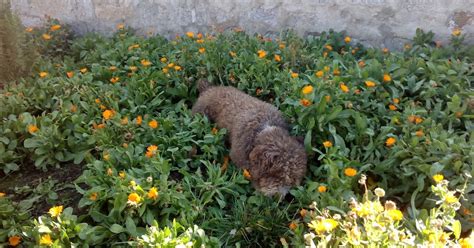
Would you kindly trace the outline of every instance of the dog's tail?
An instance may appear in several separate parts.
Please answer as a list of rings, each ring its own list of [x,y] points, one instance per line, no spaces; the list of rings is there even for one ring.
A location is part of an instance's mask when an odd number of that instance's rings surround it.
[[[201,94],[212,86],[210,84],[208,81],[209,80],[204,79],[199,79],[197,83],[197,88],[200,94]]]

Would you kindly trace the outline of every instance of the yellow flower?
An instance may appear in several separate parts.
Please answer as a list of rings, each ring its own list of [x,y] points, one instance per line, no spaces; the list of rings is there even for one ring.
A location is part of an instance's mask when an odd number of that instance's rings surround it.
[[[128,49],[129,51],[135,49],[139,48],[141,46],[138,44],[134,44],[128,47]]]
[[[155,129],[159,126],[159,123],[155,120],[151,120],[148,124],[150,128]]]
[[[192,32],[188,32],[187,31],[186,36],[190,38],[194,38],[194,33]]]
[[[98,193],[96,192],[94,192],[90,194],[89,199],[92,201],[96,201],[98,196]]]
[[[333,146],[332,142],[330,141],[324,141],[323,144],[324,147],[328,148]]]
[[[59,216],[62,212],[63,210],[63,206],[53,206],[55,207],[51,207],[48,212],[51,216],[51,217],[55,217]]]
[[[343,83],[342,82],[339,86],[341,90],[345,93],[349,92],[349,88]]]
[[[310,101],[306,99],[301,99],[300,102],[301,105],[305,107],[307,107],[311,105],[311,101]]]
[[[163,73],[168,73],[169,72],[168,68],[164,68],[162,69]]]
[[[465,238],[459,239],[459,244],[461,247],[462,248],[472,248],[473,246],[474,240],[472,240],[472,234],[470,239],[469,237]]]
[[[396,209],[390,209],[392,210],[388,210],[387,213],[390,218],[395,221],[399,221],[403,219],[403,214],[400,210]]]
[[[136,66],[130,66],[129,69],[130,71],[134,72],[138,70],[138,67]]]
[[[49,40],[53,37],[50,35],[45,33],[45,34],[42,35],[42,38],[45,40]]]
[[[384,74],[383,77],[383,81],[386,82],[390,82],[392,79],[390,75],[388,74]]]
[[[291,72],[291,76],[292,78],[296,78],[300,75],[297,73]]]
[[[323,185],[322,185],[318,187],[318,191],[321,193],[323,193],[327,191],[327,187]]]
[[[279,43],[279,47],[280,49],[284,49],[285,48],[285,44],[283,43]]]
[[[201,54],[205,52],[206,49],[202,47],[198,49],[200,50],[199,51]]]
[[[333,71],[333,75],[337,76],[340,75],[340,70],[338,69],[334,69]]]
[[[397,107],[395,105],[391,104],[389,105],[389,109],[393,111],[397,110]]]
[[[329,66],[325,66],[324,69],[324,71],[329,72],[330,68]]]
[[[156,187],[151,187],[147,194],[147,195],[149,199],[156,200],[158,197],[158,192]]]
[[[122,30],[125,28],[125,25],[121,23],[122,24],[119,24],[117,25],[117,29]]]
[[[312,222],[307,225],[311,228],[314,229],[317,234],[321,234],[326,232],[330,232],[336,228],[338,226],[338,222],[336,220],[332,219],[321,219],[323,220],[319,220],[315,221],[316,220],[310,221]]]
[[[331,98],[331,96],[330,95],[326,95],[325,98],[326,102],[330,102]]]
[[[52,26],[51,26],[50,30],[53,31],[55,31],[61,29],[61,25],[54,25]]]
[[[334,50],[333,49],[331,45],[326,45],[325,48],[330,51]]]
[[[13,247],[15,247],[19,245],[21,241],[21,237],[17,235],[15,235],[10,237],[9,238],[9,245]]]
[[[415,123],[418,124],[422,123],[423,122],[423,118],[419,117],[416,117],[415,119]]]
[[[396,139],[392,137],[391,137],[387,138],[387,139],[385,143],[387,147],[391,147],[392,146],[396,143]]]
[[[150,158],[157,153],[158,149],[158,146],[154,145],[149,145],[151,146],[147,147],[147,150],[145,156],[146,154],[146,157]]]
[[[5,196],[6,194],[7,193],[1,192],[0,193],[0,198]]]
[[[40,245],[43,245],[50,246],[54,243],[53,242],[49,234],[44,234],[46,235],[42,235],[40,239]]]
[[[109,161],[110,159],[110,154],[108,152],[104,152],[103,158],[105,161]]]
[[[129,201],[135,203],[139,203],[141,201],[141,197],[136,193],[131,193],[130,195],[129,193],[128,200]]]
[[[231,57],[236,57],[236,53],[232,51],[230,51],[229,54]]]
[[[383,53],[387,54],[388,52],[389,54],[389,49],[388,48],[384,48],[382,49]]]
[[[357,174],[357,170],[351,167],[349,167],[344,170],[344,174],[349,177],[352,177],[356,175]]]
[[[109,68],[110,72],[111,70],[112,72],[117,70],[117,67],[115,66],[110,66]]]
[[[128,117],[125,117],[121,119],[121,125],[127,125],[128,123]]]
[[[28,131],[31,135],[32,134],[38,131],[39,129],[36,125],[32,124],[31,124],[29,125],[28,126]]]
[[[143,120],[142,116],[140,115],[138,116],[137,116],[136,120],[136,124],[139,125],[141,125]]]
[[[122,179],[124,179],[126,177],[126,173],[124,171],[120,171],[119,173],[119,177]]]
[[[297,223],[296,224],[293,220],[289,225],[289,229],[291,230],[295,230],[297,227],[298,226]]]
[[[163,57],[159,60],[163,63],[166,63],[167,62],[167,58],[165,57]]]
[[[49,75],[48,74],[47,72],[40,72],[39,74],[40,78],[44,78]]]
[[[149,60],[143,59],[142,58],[141,63],[142,65],[146,67],[150,66],[152,64]]]
[[[182,69],[182,67],[177,65],[175,67],[174,65],[174,70],[177,71],[183,70]]]
[[[274,59],[276,62],[280,62],[281,60],[281,56],[277,54],[275,54],[274,57]]]
[[[400,102],[400,99],[398,98],[394,98],[393,101],[396,105],[397,104]]]
[[[446,203],[450,204],[458,202],[458,200],[450,191],[445,197],[445,199]]]
[[[365,85],[368,87],[375,87],[376,85],[376,83],[372,81],[368,80],[366,82],[365,80]]]
[[[444,178],[445,177],[441,174],[437,174],[432,177],[433,179],[436,183],[440,183]]]
[[[267,53],[263,50],[260,50],[258,51],[257,52],[259,58],[264,58],[265,57]]]
[[[324,74],[324,72],[320,70],[316,72],[315,75],[319,78],[321,78]]]
[[[118,77],[112,77],[110,80],[111,83],[113,84],[119,81],[120,78]]]
[[[417,137],[422,137],[424,134],[423,130],[419,129],[421,130],[416,131],[415,134]]]
[[[111,119],[114,115],[114,111],[112,110],[106,110],[104,111],[103,111],[102,115],[105,120],[107,120]]]
[[[304,87],[303,86],[302,93],[306,95],[312,93],[313,91],[313,87],[310,85],[308,85]]]
[[[199,44],[201,44],[205,42],[203,39],[199,39],[195,41]]]
[[[351,41],[351,37],[347,36],[344,38],[345,43],[350,43]]]
[[[460,36],[461,34],[461,29],[457,28],[456,28],[452,31],[452,35],[455,36]]]
[[[243,175],[246,179],[250,180],[251,179],[251,175],[249,171],[246,169],[243,170]]]

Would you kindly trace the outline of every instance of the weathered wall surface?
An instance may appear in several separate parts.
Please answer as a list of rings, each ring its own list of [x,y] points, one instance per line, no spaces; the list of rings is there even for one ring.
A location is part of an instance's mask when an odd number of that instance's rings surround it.
[[[331,28],[338,31],[345,30],[357,40],[376,46],[399,47],[414,35],[417,27],[434,31],[438,40],[446,41],[454,28],[461,28],[470,43],[474,42],[474,0],[10,0],[12,8],[21,18],[25,25],[39,25],[46,15],[57,18],[74,26],[74,29],[80,33],[95,31],[106,33],[113,32],[119,23],[124,23],[144,33],[150,32],[157,33],[170,37],[189,31],[210,32],[239,26],[249,32],[272,33],[289,28],[296,30],[301,35],[317,33]]]

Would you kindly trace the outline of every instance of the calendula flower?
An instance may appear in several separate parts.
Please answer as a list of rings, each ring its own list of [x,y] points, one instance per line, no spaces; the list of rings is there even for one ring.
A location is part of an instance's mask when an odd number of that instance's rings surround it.
[[[281,60],[281,56],[277,54],[275,54],[274,57],[274,59],[276,62],[280,62]]]
[[[51,26],[50,30],[52,31],[56,31],[60,29],[61,29],[61,25],[55,25]]]
[[[351,41],[351,37],[347,36],[344,38],[345,43],[350,43]]]
[[[1,192],[0,193],[0,198],[4,197],[6,194],[7,193]]]
[[[306,215],[307,213],[307,210],[305,209],[301,209],[299,213],[303,219]]]
[[[156,187],[151,187],[147,194],[147,195],[149,199],[156,200],[158,197],[158,192]]]
[[[68,78],[72,78],[74,76],[74,72],[70,71],[66,73],[66,74]]]
[[[304,86],[302,90],[302,93],[306,95],[312,93],[313,91],[313,86],[309,85],[305,86]]]
[[[49,40],[53,37],[50,35],[45,33],[45,34],[42,35],[42,38],[45,40]]]
[[[328,232],[330,232],[335,229],[338,225],[338,223],[336,220],[332,219],[322,219],[314,221],[316,220],[310,221],[312,222],[308,224],[308,227],[312,228],[318,235]]]
[[[388,139],[387,137],[385,144],[387,147],[391,147],[396,143],[396,139],[393,137],[389,137]]]
[[[349,92],[349,88],[343,83],[342,82],[339,86],[341,90],[345,93]]]
[[[63,210],[63,206],[59,205],[61,206],[55,206],[50,208],[48,212],[51,216],[52,217],[57,217],[61,214]]]
[[[372,81],[368,80],[366,82],[365,80],[365,85],[368,87],[375,87],[376,85],[376,83]]]
[[[21,237],[17,235],[16,235],[9,237],[8,241],[10,242],[8,244],[13,247],[15,247],[19,245],[21,241]]]
[[[436,183],[440,183],[444,178],[445,177],[441,174],[436,174],[432,177],[433,179]]]
[[[118,24],[117,27],[118,30],[122,30],[126,27],[125,26],[122,22],[121,24]]]
[[[146,154],[146,157],[150,158],[154,156],[157,152],[158,150],[158,146],[154,145],[151,145],[147,147],[147,150],[145,156]]]
[[[159,123],[155,120],[151,120],[148,124],[149,127],[153,129],[156,129],[159,125]]]
[[[297,73],[291,72],[291,74],[290,74],[292,78],[296,78],[300,75]]]
[[[39,129],[36,125],[32,124],[31,124],[29,125],[28,126],[28,131],[31,135],[32,134],[38,131]]]
[[[364,65],[366,65],[364,61],[362,61],[362,60],[358,62],[358,66],[362,68],[366,66]]]
[[[400,210],[396,209],[392,209],[387,211],[387,216],[388,214],[389,218],[395,221],[399,221],[403,219],[403,214]]]
[[[163,63],[166,63],[167,62],[167,58],[166,57],[162,57],[161,59],[160,57],[160,61]]]
[[[311,105],[311,101],[310,101],[307,99],[301,99],[300,102],[301,105],[305,107],[307,107]]]
[[[424,134],[423,130],[419,129],[421,130],[416,131],[415,134],[417,137],[422,137]]]
[[[334,50],[333,49],[331,45],[326,45],[325,48],[330,51]]]
[[[411,47],[411,45],[409,44],[405,44],[404,47],[406,50],[410,49]]]
[[[135,49],[139,48],[141,46],[138,44],[134,44],[128,47],[128,49],[129,51]]]
[[[250,180],[251,179],[251,175],[249,171],[246,169],[243,170],[243,175],[246,179]]]
[[[53,242],[49,234],[45,234],[41,236],[39,244],[42,245],[50,246],[54,243]]]
[[[130,66],[129,69],[130,71],[134,72],[138,70],[138,67],[136,66]]]
[[[92,201],[96,201],[98,196],[98,193],[96,192],[94,192],[90,194],[89,199]]]
[[[324,73],[324,72],[320,70],[316,72],[315,75],[319,78],[323,77]]]
[[[162,69],[163,73],[167,74],[169,72],[168,68],[164,68]]]
[[[188,32],[187,31],[186,36],[190,38],[194,38],[194,32]]]
[[[236,57],[236,53],[232,51],[230,51],[229,54],[231,57]]]
[[[106,172],[106,173],[108,176],[112,176],[113,174],[113,170],[110,168],[108,168]]]
[[[141,125],[143,120],[142,116],[140,115],[138,116],[137,116],[136,120],[136,124],[139,125]]]
[[[298,225],[297,226],[297,222],[296,224],[293,220],[289,225],[289,229],[294,230],[296,229]]]
[[[141,197],[136,193],[130,193],[128,197],[128,201],[132,203],[138,204],[141,200]]]
[[[455,36],[460,36],[461,34],[461,29],[457,28],[456,28],[452,31],[452,35]]]
[[[206,50],[206,49],[202,47],[200,48],[199,49],[199,53],[201,53],[201,54],[205,52]]]
[[[323,144],[324,147],[328,148],[333,146],[332,142],[330,141],[324,141]]]
[[[120,171],[119,174],[119,176],[121,179],[125,179],[126,175],[127,174],[123,171]]]
[[[123,143],[122,146],[124,148],[128,148],[128,143]]]
[[[417,116],[415,119],[415,123],[418,124],[422,123],[423,122],[423,118]]]
[[[203,39],[198,39],[197,38],[196,43],[201,44],[205,42],[205,40]]]
[[[386,82],[390,82],[392,79],[390,75],[388,74],[384,74],[383,77],[383,81]]]
[[[112,110],[106,110],[104,111],[103,111],[102,115],[105,120],[107,120],[111,119],[114,115],[114,111]]]
[[[333,75],[337,76],[340,75],[340,70],[338,69],[334,69],[333,71]]]
[[[94,100],[96,104],[100,104],[101,102],[102,101],[98,98],[97,98]]]
[[[328,102],[330,102],[331,98],[331,96],[330,95],[326,95],[325,97],[325,101]]]
[[[284,44],[286,43],[279,43],[279,47],[280,49],[284,49],[286,45]]]
[[[40,78],[44,78],[48,76],[48,73],[46,72],[40,72],[39,74]]]
[[[218,133],[218,129],[214,127],[211,129],[211,133],[214,135],[216,135]]]
[[[474,236],[472,234],[471,237],[468,237],[459,239],[459,244],[461,247],[462,248],[473,248],[473,245],[474,241],[472,237]]]
[[[88,72],[88,69],[87,68],[84,68],[80,69],[80,72],[84,74],[84,73]]]
[[[112,77],[110,80],[111,83],[113,84],[119,81],[121,79],[118,77]]]
[[[174,70],[177,71],[183,70],[182,69],[182,67],[177,65],[175,67],[174,65]]]
[[[25,29],[25,31],[30,33],[31,31],[32,33],[33,29],[32,27],[29,27]]]
[[[323,185],[320,185],[318,188],[318,192],[323,193],[327,191],[327,187]]]
[[[105,152],[103,156],[103,158],[105,161],[109,161],[110,159],[110,154],[107,152]]]
[[[149,60],[143,59],[142,58],[141,63],[142,65],[146,67],[150,66],[152,64]]]
[[[396,104],[398,104],[400,101],[400,99],[398,98],[393,98],[393,102]]]
[[[112,72],[117,70],[117,67],[115,66],[110,66],[109,68],[109,72],[110,70]]]
[[[258,50],[257,53],[259,58],[264,58],[266,55],[267,54],[266,51],[262,50]]]
[[[128,123],[128,117],[123,117],[121,120],[121,125],[127,125]]]
[[[384,48],[382,49],[383,53],[387,54],[388,52],[389,54],[389,49],[388,48]]]
[[[391,104],[389,105],[389,109],[393,111],[397,110],[397,107],[395,105]]]
[[[349,167],[344,170],[344,174],[349,177],[352,177],[356,175],[357,174],[357,170],[355,168]]]

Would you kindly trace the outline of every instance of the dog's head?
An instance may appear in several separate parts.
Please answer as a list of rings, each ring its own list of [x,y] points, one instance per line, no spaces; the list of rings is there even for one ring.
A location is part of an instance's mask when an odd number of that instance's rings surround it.
[[[291,137],[286,130],[278,127],[267,127],[256,136],[253,150],[249,153],[249,159],[251,164],[250,171],[252,178],[252,182],[256,189],[268,196],[279,194],[284,196],[292,186],[295,186],[300,184],[307,170],[307,157],[303,146],[295,137]]]

